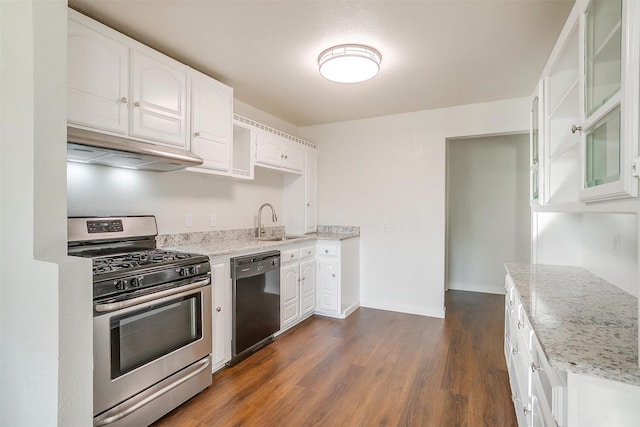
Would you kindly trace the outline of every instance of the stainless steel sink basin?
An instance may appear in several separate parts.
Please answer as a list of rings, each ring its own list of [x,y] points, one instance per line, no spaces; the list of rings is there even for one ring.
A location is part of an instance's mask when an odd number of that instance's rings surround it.
[[[264,237],[257,239],[260,241],[285,241],[299,239],[303,238],[305,236],[295,235],[287,235],[283,236],[280,236]]]

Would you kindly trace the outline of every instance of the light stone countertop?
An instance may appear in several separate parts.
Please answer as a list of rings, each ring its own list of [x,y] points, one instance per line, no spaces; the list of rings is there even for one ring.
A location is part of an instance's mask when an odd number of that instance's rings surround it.
[[[505,266],[514,283],[529,320],[552,367],[559,370],[599,377],[633,385],[640,385],[640,368],[638,364],[638,299],[582,268],[512,262],[506,262]]]
[[[194,253],[198,253],[207,255],[212,258],[227,255],[266,251],[267,250],[276,250],[286,245],[290,245],[302,242],[315,242],[318,240],[342,240],[359,237],[359,232],[322,232],[318,233],[311,233],[295,239],[280,241],[272,241],[242,238],[236,239],[224,239],[220,240],[212,239],[193,239],[174,237],[162,244],[163,249]]]

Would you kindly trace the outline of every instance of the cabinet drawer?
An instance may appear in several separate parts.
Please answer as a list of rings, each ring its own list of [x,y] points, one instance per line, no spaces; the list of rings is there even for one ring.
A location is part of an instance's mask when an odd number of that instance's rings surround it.
[[[533,382],[539,390],[538,396],[544,406],[548,407],[558,425],[564,425],[566,398],[566,388],[558,373],[549,363],[535,335],[533,335],[531,341],[531,356],[532,362],[531,367]]]
[[[299,250],[297,249],[291,249],[293,250],[282,251],[281,254],[281,263],[284,264],[291,262],[297,261],[299,258]]]
[[[318,244],[318,249],[319,255],[324,256],[338,256],[339,250],[339,246],[337,245],[331,244],[322,243]]]
[[[317,251],[315,246],[307,246],[309,247],[304,247],[299,249],[299,255],[300,259],[306,258],[313,257],[315,256]]]

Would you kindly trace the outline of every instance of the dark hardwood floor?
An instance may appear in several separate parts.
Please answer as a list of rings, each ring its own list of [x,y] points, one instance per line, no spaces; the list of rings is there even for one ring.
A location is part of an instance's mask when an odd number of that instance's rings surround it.
[[[157,422],[155,426],[478,426],[516,426],[503,352],[503,296],[450,290],[446,296],[447,320],[362,308],[343,321],[315,316],[281,336],[273,343],[240,363],[215,374],[209,388]]]

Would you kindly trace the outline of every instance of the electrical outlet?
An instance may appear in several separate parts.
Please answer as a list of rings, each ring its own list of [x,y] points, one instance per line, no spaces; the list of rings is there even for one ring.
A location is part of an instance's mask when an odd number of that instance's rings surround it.
[[[612,255],[617,258],[620,254],[620,235],[616,233],[613,237],[612,246]]]
[[[216,227],[217,223],[217,217],[215,213],[211,213],[210,215],[210,219],[209,223],[210,227]]]
[[[191,213],[187,213],[185,217],[185,226],[188,227],[192,227],[193,225],[193,217]]]

